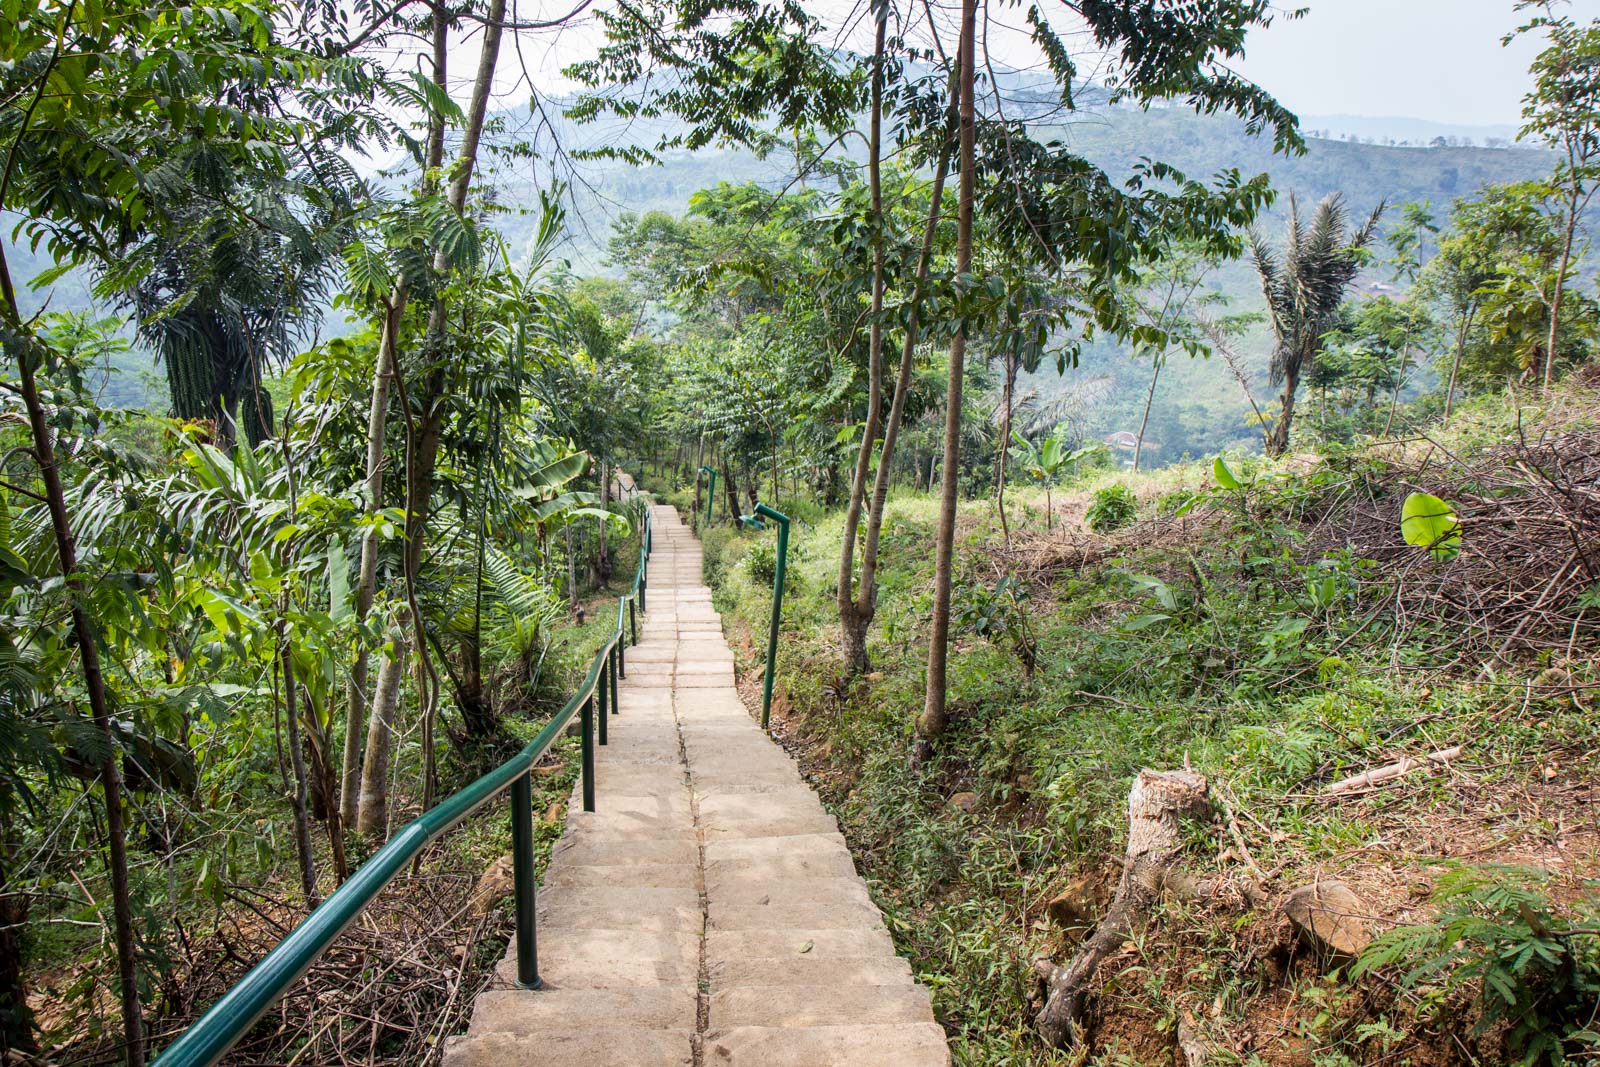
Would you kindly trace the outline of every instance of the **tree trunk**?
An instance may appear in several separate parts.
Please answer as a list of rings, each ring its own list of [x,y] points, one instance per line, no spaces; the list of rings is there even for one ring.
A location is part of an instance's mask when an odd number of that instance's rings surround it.
[[[1476,310],[1476,301],[1469,308],[1458,330],[1454,355],[1448,382],[1445,409],[1441,426],[1447,426],[1452,412],[1454,394],[1467,340]]]
[[[1153,398],[1164,359],[1164,352],[1157,352],[1153,361],[1153,369],[1136,441],[1132,469],[1135,473],[1139,472],[1143,444],[1153,403]]]
[[[394,734],[393,726],[407,658],[407,639],[405,625],[392,629],[393,652],[382,661],[378,673],[368,726],[360,789],[358,831],[383,838],[387,834],[388,814],[388,774]]]
[[[1004,496],[1006,481],[1008,446],[1012,431],[1014,392],[1014,387],[1018,369],[1018,361],[1014,352],[1008,350],[1004,356],[1004,375],[1002,395],[1002,418],[997,466],[996,487],[996,504],[1006,547],[1010,546],[1009,526],[1006,513]]]
[[[1295,395],[1298,383],[1298,371],[1291,370],[1286,373],[1282,392],[1280,398],[1280,416],[1273,426],[1267,440],[1266,451],[1268,456],[1276,458],[1282,456],[1287,450],[1295,406]]]
[[[105,755],[98,769],[107,812],[107,863],[112,889],[113,920],[119,979],[119,995],[128,1067],[143,1067],[144,1041],[142,1010],[138,995],[137,964],[129,882],[118,743],[112,729],[107,692],[93,626],[81,600],[83,589],[77,575],[76,545],[54,450],[54,441],[35,377],[35,339],[24,331],[8,266],[0,250],[0,297],[4,298],[5,347],[13,350],[19,372],[18,383],[27,414],[34,458],[38,465],[58,556],[59,567],[69,595],[69,616],[93,723],[105,746]]]
[[[959,324],[950,344],[940,514],[936,546],[934,597],[924,709],[916,721],[920,757],[929,754],[931,739],[941,734],[947,723],[947,662],[953,552],[959,478],[959,454],[966,333],[965,324]],[[957,255],[956,275],[970,274],[973,243],[973,221],[975,194],[975,35],[977,0],[963,0],[959,76],[960,146]]]
[[[295,688],[297,684],[293,668],[292,649],[288,642],[286,625],[280,623],[279,630],[283,696],[287,742],[294,779],[291,803],[293,813],[296,848],[300,869],[302,889],[307,907],[314,908],[319,901],[314,856],[312,848],[308,807],[308,774],[302,744]]]
[[[841,646],[847,674],[864,674],[870,667],[866,644],[869,621],[857,609],[857,599],[852,585],[856,540],[880,424],[883,382],[882,329],[881,317],[885,286],[885,254],[882,229],[881,159],[883,67],[888,11],[878,7],[873,63],[868,167],[873,238],[873,260],[870,301],[869,352],[869,390],[864,428],[853,471],[843,532],[836,597],[841,627]]]
[[[741,512],[741,508],[738,497],[737,484],[733,471],[733,466],[725,456],[723,460],[723,480],[726,500],[730,515],[730,522],[737,530],[739,523],[739,516]]]
[[[1394,420],[1396,415],[1398,403],[1398,397],[1404,383],[1405,372],[1408,368],[1410,344],[1406,343],[1402,348],[1402,357],[1391,395],[1389,408],[1383,432],[1383,437],[1388,438],[1391,434]]]
[[[706,465],[704,456],[705,450],[704,434],[699,436],[695,462],[696,469],[694,475],[694,516],[699,516],[701,512],[703,472],[699,468]],[[691,518],[691,525],[695,521]]]
[[[1559,322],[1564,293],[1566,275],[1569,268],[1576,227],[1579,195],[1576,177],[1571,177],[1574,186],[1569,196],[1562,247],[1550,310],[1550,325],[1543,376],[1543,391],[1548,392],[1552,384],[1554,362],[1557,349]]]
[[[0,828],[0,1065],[10,1065],[13,1061],[6,1052],[20,1053],[20,1062],[33,1062],[30,1055],[38,1052],[34,1013],[28,1003],[28,984],[24,961],[23,938],[29,919],[30,897],[24,892],[11,892],[7,872],[13,853],[13,827]]]
[[[398,374],[398,341],[409,296],[409,285],[402,275],[385,304],[384,326],[374,373],[368,425],[364,507],[369,518],[382,507],[383,470],[391,380]],[[341,771],[340,812],[344,828],[357,826],[362,756],[361,750],[370,668],[370,651],[363,639],[358,644],[347,692],[347,714]],[[364,535],[354,609],[358,627],[364,623],[375,598],[379,545],[377,530],[369,529]],[[433,83],[445,92],[448,69],[448,21],[443,3],[435,3],[432,12]],[[443,158],[444,118],[430,115],[425,162],[421,184],[422,192],[430,192]]]
[[[1129,797],[1129,839],[1120,882],[1106,913],[1097,928],[1066,967],[1050,967],[1046,975],[1049,995],[1034,1024],[1051,1047],[1081,1046],[1089,986],[1100,963],[1119,949],[1138,927],[1142,926],[1160,895],[1166,875],[1182,845],[1180,818],[1209,812],[1208,785],[1203,777],[1188,771],[1160,772],[1144,770],[1137,776]]]

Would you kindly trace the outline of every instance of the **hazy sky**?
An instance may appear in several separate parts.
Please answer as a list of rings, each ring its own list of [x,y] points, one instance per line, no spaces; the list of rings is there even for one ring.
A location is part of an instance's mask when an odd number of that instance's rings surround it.
[[[1528,64],[1538,49],[1536,38],[1523,38],[1504,48],[1500,39],[1526,19],[1514,12],[1511,0],[1309,0],[1310,12],[1298,21],[1279,20],[1270,30],[1250,34],[1242,72],[1274,92],[1288,107],[1300,113],[1414,117],[1459,124],[1519,123],[1522,96],[1529,85]],[[1565,11],[1580,20],[1600,16],[1600,0],[1575,0]]]
[[[1309,12],[1298,21],[1279,17],[1270,30],[1251,32],[1240,72],[1267,88],[1291,109],[1304,115],[1402,116],[1463,125],[1519,124],[1521,100],[1530,80],[1526,69],[1540,42],[1529,36],[1503,48],[1501,38],[1526,18],[1515,13],[1512,0],[1276,0],[1282,9],[1309,6]],[[499,107],[525,104],[530,83],[548,94],[573,88],[558,72],[565,64],[590,54],[600,38],[589,11],[555,31],[512,35],[496,78]],[[1028,39],[1021,7],[991,2],[986,50],[1000,66],[1039,68],[1039,55]],[[803,0],[828,25],[834,44],[857,51],[870,50],[866,0]],[[1097,76],[1092,43],[1066,7],[1047,2],[1043,6],[1080,60],[1080,73]],[[476,61],[476,36],[452,47],[452,90],[462,97]],[[512,0],[518,18],[539,20],[571,9],[573,0]],[[929,0],[944,27],[940,35],[952,42],[957,0]],[[1563,9],[1581,21],[1600,16],[1600,0],[1571,0]]]

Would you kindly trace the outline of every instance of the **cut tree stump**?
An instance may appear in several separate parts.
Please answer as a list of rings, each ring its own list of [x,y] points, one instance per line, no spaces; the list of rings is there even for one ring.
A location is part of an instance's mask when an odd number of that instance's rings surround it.
[[[1044,960],[1039,970],[1048,983],[1048,996],[1034,1023],[1043,1037],[1052,1047],[1077,1046],[1083,1042],[1083,1020],[1086,1013],[1089,986],[1100,963],[1121,948],[1133,931],[1144,924],[1162,891],[1165,878],[1181,846],[1180,818],[1210,813],[1207,779],[1189,770],[1162,772],[1147,769],[1138,773],[1129,796],[1129,841],[1121,879],[1105,915],[1069,965],[1057,967]]]

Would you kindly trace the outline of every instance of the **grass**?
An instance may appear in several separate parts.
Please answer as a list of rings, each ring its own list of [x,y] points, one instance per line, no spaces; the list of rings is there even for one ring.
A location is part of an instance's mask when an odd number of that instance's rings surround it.
[[[1401,633],[1362,617],[1360,560],[1305,558],[1296,532],[1349,475],[1382,468],[1370,449],[1328,455],[1325,476],[1284,476],[1287,467],[1230,459],[1240,478],[1256,482],[1247,512],[1225,497],[1183,520],[1156,519],[1160,498],[1207,484],[1210,464],[1182,464],[1147,476],[1100,470],[1057,492],[1057,529],[1045,535],[1041,495],[1012,495],[1012,550],[1003,545],[991,503],[962,506],[954,602],[991,604],[1001,577],[1022,591],[1009,613],[972,611],[957,629],[950,667],[951,726],[925,769],[908,767],[912,722],[921,705],[936,499],[898,491],[886,512],[879,605],[867,678],[846,680],[837,649],[834,587],[841,531],[838,515],[795,527],[778,668],[777,726],[839,817],[902,950],[933,994],[959,1064],[1043,1065],[1077,1061],[1043,1049],[1029,1025],[1036,1006],[1033,958],[1069,958],[1076,938],[1048,921],[1047,903],[1073,877],[1112,875],[1125,838],[1125,795],[1137,770],[1193,764],[1227,797],[1242,836],[1276,894],[1317,878],[1341,877],[1370,903],[1376,930],[1425,916],[1429,884],[1446,861],[1554,860],[1556,893],[1579,894],[1600,846],[1576,806],[1597,771],[1590,712],[1570,699],[1544,700],[1526,689],[1429,669],[1439,632],[1427,627]],[[1259,1063],[1448,1062],[1449,1040],[1376,979],[1353,987],[1284,940],[1271,915],[1169,902],[1104,980],[1096,1062],[1167,1063],[1184,1012],[1235,1043],[1247,1038]],[[771,591],[753,580],[744,559],[762,534],[705,531],[705,568],[745,672],[758,672]],[[1464,742],[1469,752],[1446,774],[1417,773],[1379,791],[1333,802],[1318,793],[1325,783],[1396,758]],[[1183,862],[1196,873],[1238,879],[1244,868],[1229,831],[1213,823],[1191,827]],[[1468,405],[1439,446],[1454,450],[1503,439],[1518,419],[1494,398]],[[1100,540],[1080,520],[1095,490],[1124,483],[1138,501],[1140,526]],[[1019,629],[1039,648],[1031,678],[1019,653]],[[1591,406],[1557,397],[1576,424]],[[971,813],[949,803],[961,791],[978,795]]]

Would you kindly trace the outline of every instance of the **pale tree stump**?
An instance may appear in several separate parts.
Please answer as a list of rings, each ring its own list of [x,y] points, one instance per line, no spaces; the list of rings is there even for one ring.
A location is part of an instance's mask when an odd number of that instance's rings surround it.
[[[1106,914],[1069,964],[1056,967],[1045,961],[1040,973],[1048,982],[1048,998],[1034,1021],[1043,1038],[1053,1047],[1076,1046],[1082,1043],[1088,988],[1100,963],[1120,948],[1136,928],[1143,924],[1160,896],[1166,876],[1180,848],[1180,820],[1185,816],[1205,815],[1211,812],[1206,778],[1189,770],[1166,772],[1142,770],[1136,778],[1129,796],[1129,840],[1121,878]]]

